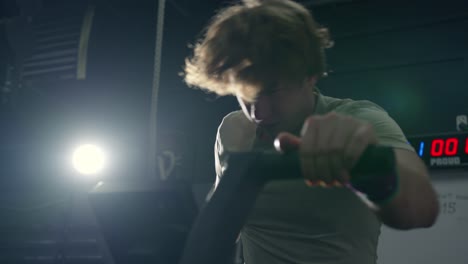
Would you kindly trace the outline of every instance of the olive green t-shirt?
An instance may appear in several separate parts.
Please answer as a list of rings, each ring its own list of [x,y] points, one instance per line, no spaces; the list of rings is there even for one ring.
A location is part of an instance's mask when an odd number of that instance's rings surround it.
[[[268,183],[258,197],[255,205],[241,233],[244,258],[246,264],[282,264],[286,263],[303,264],[375,264],[377,260],[377,247],[381,224],[378,218],[356,194],[345,188],[311,188],[306,186],[303,180],[289,180]],[[414,151],[396,122],[380,107],[370,101],[332,98],[319,93],[315,113],[319,115],[333,111],[367,121],[373,125],[378,137],[378,144]],[[226,164],[225,159],[228,152],[252,150],[256,136],[256,126],[247,119],[242,111],[236,111],[225,116],[218,129],[215,147],[216,185],[222,176]]]

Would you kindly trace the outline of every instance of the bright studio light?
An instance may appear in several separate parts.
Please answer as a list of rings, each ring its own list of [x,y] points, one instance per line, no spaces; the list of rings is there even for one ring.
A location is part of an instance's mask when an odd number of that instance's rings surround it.
[[[80,173],[86,175],[92,175],[101,172],[104,167],[106,162],[106,158],[104,152],[98,147],[94,145],[87,144],[80,146],[74,151],[72,159],[73,165],[76,170]]]

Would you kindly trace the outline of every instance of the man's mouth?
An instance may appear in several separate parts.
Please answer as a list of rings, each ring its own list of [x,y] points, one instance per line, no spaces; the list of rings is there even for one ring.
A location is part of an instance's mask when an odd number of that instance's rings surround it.
[[[273,124],[263,124],[258,126],[258,131],[259,135],[263,135],[261,137],[265,140],[273,140],[279,132],[279,124],[277,123]]]

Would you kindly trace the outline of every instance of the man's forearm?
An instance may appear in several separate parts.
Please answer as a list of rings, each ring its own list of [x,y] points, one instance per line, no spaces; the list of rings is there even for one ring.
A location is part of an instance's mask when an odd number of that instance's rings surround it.
[[[434,224],[437,218],[439,210],[439,206],[436,193],[430,181],[429,175],[425,165],[415,153],[406,150],[396,149],[395,151],[399,186],[396,194],[390,201],[383,205],[379,205],[379,209],[376,213],[385,225],[393,228],[406,230],[407,229],[429,227]]]

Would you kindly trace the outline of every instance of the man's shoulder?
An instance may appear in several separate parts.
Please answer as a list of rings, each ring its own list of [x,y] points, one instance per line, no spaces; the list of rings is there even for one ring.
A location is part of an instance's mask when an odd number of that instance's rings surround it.
[[[222,124],[241,123],[247,122],[249,121],[245,115],[242,111],[243,110],[238,110],[230,112],[223,117],[221,125]]]
[[[361,111],[370,110],[375,110],[385,112],[387,111],[378,104],[368,100],[358,100],[347,98],[338,98],[327,96],[323,96],[323,101],[325,105],[325,112],[336,112],[345,114],[349,114],[351,115]]]
[[[222,120],[218,128],[217,139],[218,144],[222,145],[224,149],[234,151],[248,150],[251,145],[255,135],[256,128],[254,124],[248,120],[244,113],[240,110],[228,113]]]
[[[238,111],[233,111],[224,116],[219,126],[218,131],[218,132],[223,134],[228,133],[233,129],[242,129],[250,126],[251,124],[250,122],[245,115],[241,110],[236,110]]]
[[[367,122],[373,125],[379,142],[379,144],[389,146],[396,148],[401,148],[414,151],[413,147],[408,142],[401,128],[385,109],[373,102],[368,100],[362,100],[342,99],[329,97],[325,97],[324,101],[328,111],[329,112],[333,111],[339,113],[352,116],[356,118]]]

